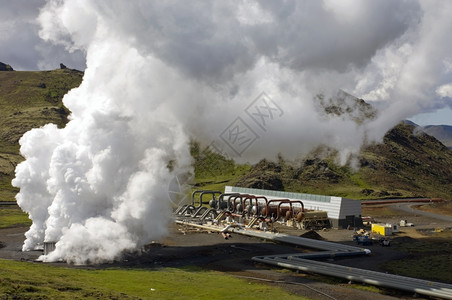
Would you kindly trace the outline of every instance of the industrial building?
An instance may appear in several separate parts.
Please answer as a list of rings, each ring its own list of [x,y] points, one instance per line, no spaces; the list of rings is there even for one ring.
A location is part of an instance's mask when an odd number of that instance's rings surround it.
[[[363,225],[361,217],[361,205],[360,201],[334,196],[328,196],[289,192],[260,189],[226,186],[225,189],[225,193],[233,193],[250,194],[258,196],[264,196],[269,200],[278,199],[301,200],[303,203],[305,209],[312,210],[326,211],[332,227],[335,228],[359,227]]]

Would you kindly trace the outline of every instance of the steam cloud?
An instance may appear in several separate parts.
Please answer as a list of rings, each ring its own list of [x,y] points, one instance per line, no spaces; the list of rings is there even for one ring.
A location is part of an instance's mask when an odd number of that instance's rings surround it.
[[[48,1],[39,16],[41,38],[71,50],[86,52],[87,67],[82,84],[64,97],[64,103],[72,112],[70,121],[63,130],[51,124],[27,132],[20,141],[22,155],[27,159],[18,166],[13,184],[21,189],[16,201],[33,221],[22,250],[30,250],[46,241],[57,241],[56,251],[40,258],[45,261],[64,260],[79,264],[112,261],[124,250],[139,247],[166,234],[169,219],[168,183],[175,175],[192,171],[188,143],[191,136],[206,145],[217,141],[240,161],[256,161],[264,157],[273,158],[278,153],[291,159],[307,153],[319,145],[326,144],[339,150],[342,163],[359,150],[364,141],[379,141],[386,131],[401,120],[427,108],[432,109],[449,105],[452,87],[452,43],[448,37],[452,24],[452,3],[445,1],[285,1],[283,5],[272,1],[189,1],[136,1],[132,3],[108,0],[84,1]],[[336,96],[338,88],[370,101],[380,110],[377,117],[357,125],[350,117],[324,115],[315,96],[321,93],[327,98]],[[253,143],[236,150],[224,140],[236,124],[251,129],[245,141],[252,139]],[[267,110],[266,124],[253,119],[253,109],[259,108],[260,94],[273,110]]]

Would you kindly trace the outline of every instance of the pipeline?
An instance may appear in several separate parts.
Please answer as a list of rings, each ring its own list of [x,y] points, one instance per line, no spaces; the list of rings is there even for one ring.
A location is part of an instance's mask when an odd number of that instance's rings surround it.
[[[209,203],[210,207],[218,210],[225,209],[229,210],[229,201],[232,196],[236,196],[241,194],[238,193],[222,193],[219,197],[219,199],[218,200],[212,199]],[[224,200],[224,197],[229,197],[227,201]]]
[[[208,194],[212,195],[214,202],[215,200],[215,195],[217,194],[221,195],[223,193],[219,191],[205,190],[197,190],[192,193],[192,203],[193,207],[195,204],[195,195],[199,193],[200,194],[199,199],[199,203],[197,207],[195,208],[197,208],[201,207],[204,203],[202,200],[203,196]]]
[[[324,227],[328,226],[330,222],[323,222],[323,219],[318,222],[314,219],[310,218],[306,224],[305,219],[306,214],[302,200],[278,199],[269,200],[264,196],[259,196],[247,194],[235,193],[221,193],[218,191],[209,191],[197,190],[192,193],[192,199],[191,204],[184,205],[176,209],[174,215],[182,217],[196,219],[200,221],[212,220],[217,223],[225,219],[229,222],[233,221],[244,222],[251,226],[259,226],[262,230],[267,230],[269,224],[273,227],[274,222],[278,221],[280,223],[287,221],[287,226],[305,229],[314,225]],[[212,195],[212,199],[208,202],[210,207],[205,207],[206,202],[202,199],[206,195]],[[197,204],[194,197],[199,194],[199,201]]]
[[[266,206],[268,202],[268,199],[264,196],[247,195],[243,201],[243,207],[245,208],[244,211],[248,213],[248,215],[258,216],[260,214],[261,208],[260,210],[259,199],[260,199],[264,201]],[[248,206],[246,206],[246,201],[249,200],[250,200],[250,205]],[[255,200],[255,204],[253,207],[252,200]]]
[[[254,280],[268,282],[273,283],[284,284],[299,285],[311,290],[324,296],[330,299],[337,300],[339,299],[333,297],[332,296],[327,294],[304,283],[288,281],[267,279],[257,277],[247,276],[238,275],[232,274],[228,274],[230,275],[239,278]]]
[[[186,204],[179,207],[175,210],[174,214],[180,216],[197,218],[196,217],[204,216],[203,215],[207,208],[203,207],[203,204],[207,204],[209,202],[203,202],[203,197],[206,195],[212,195],[212,200],[209,201],[216,201],[216,194],[220,195],[223,194],[219,191],[203,190],[197,190],[192,193],[191,200],[191,204]],[[200,193],[199,198],[199,202],[196,206],[195,204],[195,195]]]
[[[217,231],[227,238],[227,234],[235,233],[267,240],[285,243],[315,249],[322,250],[322,252],[300,253],[260,256],[256,256],[252,258],[253,261],[285,268],[314,273],[346,279],[355,282],[360,282],[385,287],[392,288],[434,297],[439,297],[447,299],[452,299],[452,285],[407,277],[332,264],[313,260],[321,258],[332,258],[344,256],[353,256],[370,254],[370,250],[336,243],[305,238],[278,233],[262,232],[243,228],[240,224],[232,224],[223,228],[219,226],[194,224],[190,222],[177,220],[176,223],[183,225],[188,225],[212,231]]]
[[[361,201],[361,206],[373,205],[396,204],[399,203],[423,203],[442,202],[445,200],[438,198],[424,198],[420,199],[394,199],[388,200],[369,200]]]
[[[253,261],[305,272],[316,273],[346,279],[355,282],[360,282],[388,288],[393,288],[434,297],[440,297],[446,299],[452,299],[452,285],[424,280],[408,277],[354,268],[306,259],[306,255],[300,255],[261,256],[251,258]]]

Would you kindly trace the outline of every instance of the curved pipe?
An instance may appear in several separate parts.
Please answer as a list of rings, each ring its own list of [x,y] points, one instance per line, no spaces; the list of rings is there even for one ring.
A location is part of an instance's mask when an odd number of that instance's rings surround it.
[[[215,195],[217,194],[221,195],[222,193],[219,191],[204,191],[200,194],[199,205],[198,207],[201,207],[203,203],[202,198],[204,195],[209,194],[213,196],[213,200],[216,200]]]
[[[229,196],[229,197],[227,201],[227,210],[231,212],[235,212],[236,199],[238,198],[242,199],[240,198],[247,195],[245,194],[237,194]]]
[[[242,201],[243,203],[243,197],[249,196],[245,194],[239,194],[239,195],[232,197],[232,211],[230,212],[236,212],[236,203],[237,198],[240,198],[240,205],[241,203],[243,208],[243,206]],[[229,208],[229,205],[228,206]]]
[[[293,214],[292,217],[296,216],[297,221],[299,222],[303,219],[304,211],[304,205],[302,201],[300,200],[293,200],[292,203],[299,203],[301,205],[301,209],[296,215],[293,211],[292,214]]]
[[[192,204],[194,207],[195,203],[195,196],[196,194],[204,192],[203,190],[195,190],[192,194],[191,201],[192,199]]]
[[[219,210],[220,210],[222,201],[223,202],[227,202],[227,208],[229,211],[229,202],[231,197],[234,196],[241,195],[238,193],[222,193],[219,197],[217,207],[213,207],[215,208]],[[224,201],[224,197],[227,197],[225,196],[229,196],[228,200],[226,201]]]
[[[277,218],[281,217],[282,213],[281,205],[287,203],[285,204],[289,204],[289,211],[291,211],[293,217],[294,214],[293,209],[293,204],[297,203],[300,204],[301,208],[301,213],[304,212],[304,206],[303,202],[299,200],[281,199],[273,199],[269,201],[268,201],[265,208],[265,217],[269,217],[270,216],[270,212],[271,204],[274,203],[278,203],[276,212],[277,214]]]
[[[250,195],[246,194],[234,194],[236,195],[231,195],[228,199],[227,209],[231,212],[233,213],[236,212],[236,203],[238,198],[240,199],[240,203],[242,206],[243,208],[243,197],[247,197]],[[232,204],[231,206],[231,202],[232,200]],[[232,205],[232,209],[231,211],[231,207]]]
[[[253,204],[253,200],[255,200],[256,209],[256,214],[258,214],[259,203],[259,199],[263,199],[265,202],[265,206],[267,206],[268,201],[266,197],[264,196],[247,195],[247,196],[243,201],[242,206],[245,207],[246,207],[246,202],[249,198],[250,201],[250,205],[252,208]],[[250,212],[247,213],[250,214]]]
[[[220,191],[204,190],[197,190],[192,193],[192,205],[195,206],[195,195],[199,193],[200,194],[199,205],[196,207],[198,208],[202,206],[202,195],[205,194],[213,194],[215,199],[215,194],[221,194],[221,192]]]
[[[246,204],[247,200],[249,200],[250,203],[250,207],[252,207],[252,200],[253,200],[255,196],[249,195],[247,196],[243,199],[242,198],[242,203],[243,213],[245,213],[249,215],[250,212],[245,208],[247,207]]]
[[[301,207],[301,209],[298,213],[297,215],[299,215],[301,213],[299,222],[301,220],[303,212],[304,212],[304,205],[302,201],[300,200],[292,200],[291,202],[292,204],[297,203],[299,203]],[[293,217],[295,215],[294,211],[293,213]]]
[[[304,205],[302,201],[300,200],[293,200],[290,202],[295,203],[299,203],[301,206],[301,212],[304,212]]]
[[[289,203],[290,207],[288,212],[290,212],[289,216],[286,211],[286,219],[291,218],[292,218],[296,215],[297,215],[297,220],[300,221],[302,220],[304,209],[304,205],[302,201],[300,200],[289,200],[289,202],[281,202],[278,206],[278,212],[280,217],[282,213],[281,204],[285,203]],[[301,210],[296,214],[295,213],[295,212],[293,204],[294,204],[296,203],[300,204],[301,208]]]
[[[287,203],[289,204],[289,212],[292,212],[293,211],[292,206],[292,201],[288,199],[286,199],[282,200],[278,205],[277,214],[277,219],[279,219],[281,217],[282,213],[281,209],[281,205]]]
[[[268,201],[266,206],[265,209],[265,217],[267,217],[269,216],[269,212],[270,204],[274,202],[290,203],[291,201],[288,199],[273,199],[269,201]],[[279,217],[280,211],[279,213],[280,205],[282,203],[280,203],[277,208],[277,218],[279,218]]]

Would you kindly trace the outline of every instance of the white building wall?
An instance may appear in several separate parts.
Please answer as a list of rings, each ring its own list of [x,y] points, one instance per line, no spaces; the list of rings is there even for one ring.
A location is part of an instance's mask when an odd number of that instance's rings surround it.
[[[361,202],[357,200],[355,200],[344,198],[340,198],[342,199],[341,204],[340,213],[339,211],[338,219],[343,219],[347,216],[360,216],[361,214]]]

